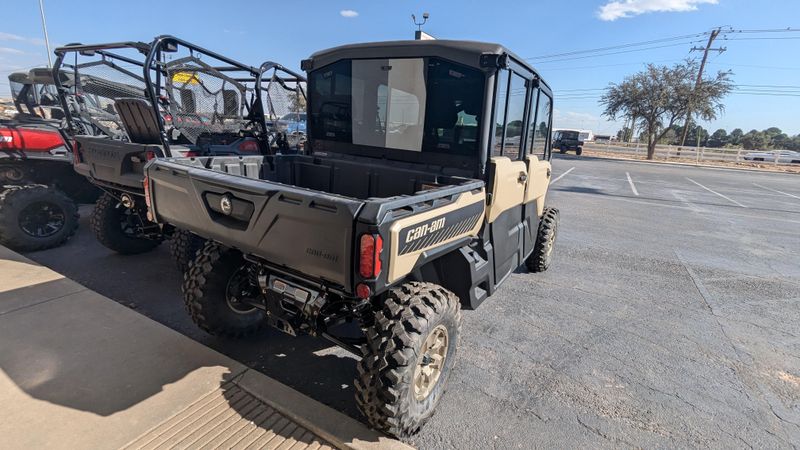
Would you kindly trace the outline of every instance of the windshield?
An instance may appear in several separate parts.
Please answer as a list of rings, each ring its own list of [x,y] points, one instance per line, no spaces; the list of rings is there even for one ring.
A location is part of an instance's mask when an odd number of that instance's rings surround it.
[[[12,98],[16,100],[25,85],[21,83],[15,81],[11,81],[9,82],[10,86],[10,90],[12,95]]]
[[[477,140],[484,87],[484,77],[480,71],[436,58],[343,60],[310,73],[310,133],[313,138],[373,147],[397,149],[417,152],[426,151],[450,153],[472,153],[477,151]]]
[[[287,121],[302,121],[302,122],[306,121],[306,114],[304,113],[289,113],[280,118],[282,119],[280,120]]]
[[[562,131],[562,139],[578,139],[579,133],[576,131]]]

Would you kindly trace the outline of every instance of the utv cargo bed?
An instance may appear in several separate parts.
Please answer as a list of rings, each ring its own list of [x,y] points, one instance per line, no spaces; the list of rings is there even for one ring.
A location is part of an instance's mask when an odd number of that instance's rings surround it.
[[[106,137],[86,136],[76,136],[76,152],[74,164],[75,171],[91,180],[96,184],[128,191],[140,192],[142,188],[143,170],[148,158],[148,153],[154,156],[163,156],[161,147],[157,145],[137,144],[110,139]]]
[[[356,237],[362,227],[379,227],[382,222],[440,205],[435,200],[444,201],[465,192],[483,188],[483,181],[440,175],[404,168],[372,164],[368,166],[353,161],[324,159],[295,155],[279,155],[274,157],[253,156],[247,157],[159,158],[149,163],[146,170],[151,212],[155,221],[174,225],[257,256],[274,265],[334,284],[348,291],[352,288]]]

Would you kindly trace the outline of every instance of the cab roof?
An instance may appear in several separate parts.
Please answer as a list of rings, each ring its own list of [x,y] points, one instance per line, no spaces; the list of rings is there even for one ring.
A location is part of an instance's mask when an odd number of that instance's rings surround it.
[[[462,40],[400,40],[396,41],[373,42],[344,45],[316,52],[303,62],[303,68],[307,70],[322,67],[343,59],[401,58],[418,57],[440,57],[469,66],[479,68],[485,68],[489,67],[481,57],[485,55],[506,56],[535,75],[537,79],[541,79],[537,71],[524,60],[500,44]]]

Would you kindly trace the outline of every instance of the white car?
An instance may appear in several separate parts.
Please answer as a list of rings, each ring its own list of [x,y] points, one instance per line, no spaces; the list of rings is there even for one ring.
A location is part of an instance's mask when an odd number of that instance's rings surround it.
[[[800,152],[787,150],[779,150],[775,151],[771,151],[749,152],[743,156],[744,159],[750,161],[756,161],[775,162],[777,157],[777,163],[796,163],[800,164]]]

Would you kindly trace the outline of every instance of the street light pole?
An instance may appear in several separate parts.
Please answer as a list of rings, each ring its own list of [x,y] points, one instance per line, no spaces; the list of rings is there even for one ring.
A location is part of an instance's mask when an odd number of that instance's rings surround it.
[[[40,13],[45,41],[47,54],[48,63],[48,67],[52,66],[50,47],[48,34],[47,29],[45,16],[43,4],[43,0],[39,0]]]

